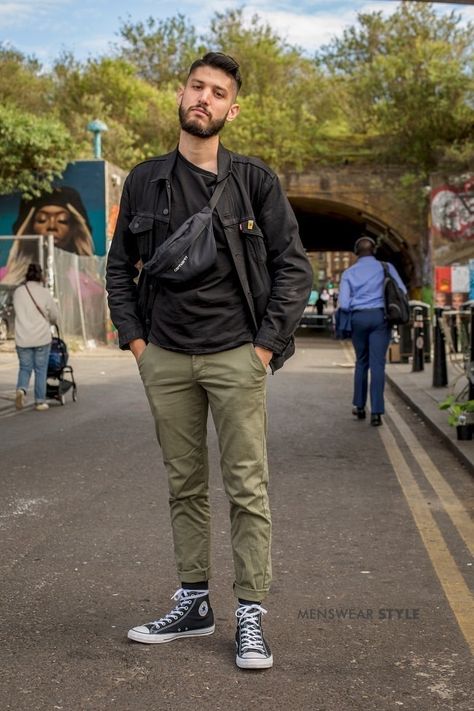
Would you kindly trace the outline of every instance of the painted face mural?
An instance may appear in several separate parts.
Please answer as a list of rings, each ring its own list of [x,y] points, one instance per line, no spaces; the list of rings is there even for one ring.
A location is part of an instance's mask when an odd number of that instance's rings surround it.
[[[21,200],[18,215],[13,227],[14,234],[20,236],[25,235],[53,235],[55,247],[83,256],[90,256],[94,254],[94,247],[89,220],[79,192],[70,187],[65,187],[55,188],[52,192],[32,200]],[[38,248],[36,242],[32,240],[15,240],[11,249],[1,282],[14,284],[22,282],[27,266],[31,261],[36,261]]]

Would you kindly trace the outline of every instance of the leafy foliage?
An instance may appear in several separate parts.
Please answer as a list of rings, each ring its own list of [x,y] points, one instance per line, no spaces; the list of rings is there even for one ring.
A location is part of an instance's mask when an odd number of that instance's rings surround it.
[[[424,202],[412,187],[424,182],[429,172],[443,166],[470,168],[474,160],[474,36],[472,23],[463,27],[456,12],[440,18],[428,2],[402,2],[389,18],[378,12],[360,14],[356,23],[311,58],[299,48],[288,44],[272,27],[256,15],[247,20],[241,8],[214,13],[208,31],[200,35],[181,13],[162,21],[152,17],[136,24],[129,18],[121,24],[118,41],[107,55],[79,62],[68,52],[59,57],[50,71],[45,71],[37,60],[0,45],[0,97],[2,128],[0,135],[2,189],[32,190],[39,180],[45,185],[64,162],[66,147],[70,158],[86,158],[92,156],[92,139],[85,129],[89,121],[97,117],[109,126],[103,138],[104,157],[126,169],[148,156],[171,150],[179,139],[175,90],[185,81],[192,60],[210,50],[232,54],[240,63],[244,82],[239,99],[242,109],[239,119],[226,127],[223,141],[233,150],[259,156],[279,172],[311,170],[317,163],[400,163],[406,167],[406,179],[400,189],[423,210]],[[27,181],[28,170],[34,177]]]
[[[466,424],[474,415],[474,400],[461,401],[457,401],[455,395],[449,395],[443,402],[439,404],[439,410],[448,410],[448,424],[453,427],[461,424]]]
[[[70,159],[72,146],[69,134],[62,124],[55,119],[44,117],[39,118],[12,105],[2,105],[0,109],[0,194],[5,194],[19,190],[26,196],[33,197],[48,191],[54,178],[61,175]]]
[[[374,159],[405,164],[425,174],[439,165],[443,158],[466,157],[473,147],[474,105],[473,63],[474,59],[473,24],[461,28],[459,15],[453,12],[449,16],[439,17],[428,2],[402,2],[396,12],[384,19],[380,12],[359,15],[357,25],[348,29],[317,55],[317,63],[342,86],[341,100],[356,132],[363,135]]]
[[[41,65],[35,58],[27,57],[13,49],[0,45],[0,104],[13,104],[26,111],[37,113],[43,113],[51,110],[51,102],[52,82],[51,77],[42,73]]]
[[[84,128],[92,118],[99,118],[107,124],[109,130],[104,134],[103,143],[104,156],[109,160],[121,166],[128,167],[152,154],[168,149],[169,145],[176,141],[177,134],[176,115],[176,105],[173,92],[168,89],[160,91],[147,82],[137,77],[135,68],[123,59],[107,57],[79,64],[70,56],[64,56],[54,67],[56,98],[62,120],[69,127],[78,147],[78,157],[89,157],[91,153],[91,140]]]
[[[130,19],[122,23],[119,32],[123,42],[117,46],[120,57],[136,67],[138,74],[141,78],[158,87],[183,80],[192,62],[205,50],[199,45],[195,28],[187,22],[185,16],[179,13],[175,16],[164,20],[157,20],[150,16],[145,22],[133,23]]]

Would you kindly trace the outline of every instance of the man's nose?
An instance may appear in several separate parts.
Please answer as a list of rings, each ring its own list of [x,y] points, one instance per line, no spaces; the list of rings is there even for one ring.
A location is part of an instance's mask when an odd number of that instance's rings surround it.
[[[207,105],[209,104],[210,94],[210,89],[208,88],[203,88],[202,93],[201,91],[200,101],[201,103]]]

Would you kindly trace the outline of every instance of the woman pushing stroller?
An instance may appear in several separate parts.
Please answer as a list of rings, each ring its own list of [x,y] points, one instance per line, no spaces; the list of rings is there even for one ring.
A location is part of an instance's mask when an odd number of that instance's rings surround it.
[[[58,317],[58,309],[50,293],[43,285],[43,274],[41,266],[35,263],[30,263],[27,270],[25,282],[16,289],[13,298],[13,302],[15,313],[15,331],[16,349],[19,361],[19,370],[17,382],[15,403],[17,409],[22,409],[24,405],[32,372],[35,371],[34,394],[36,411],[46,411],[49,407],[46,401],[46,389],[49,357],[52,337],[51,330],[51,324],[56,324]]]

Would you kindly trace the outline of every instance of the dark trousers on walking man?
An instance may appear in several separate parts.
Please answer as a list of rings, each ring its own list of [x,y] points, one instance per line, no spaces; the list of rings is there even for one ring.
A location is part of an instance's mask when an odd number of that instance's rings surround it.
[[[384,414],[384,394],[386,354],[390,341],[391,330],[385,319],[383,308],[361,310],[352,312],[352,341],[356,355],[356,363],[354,379],[354,386],[353,405],[360,409],[364,408],[367,400],[370,372],[370,393],[371,413],[380,415]]]

